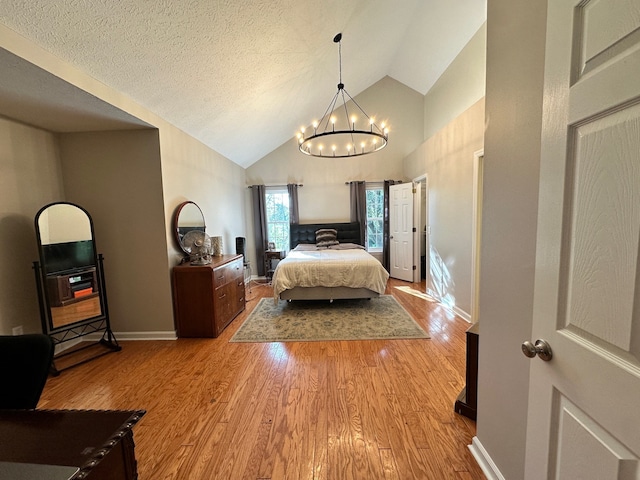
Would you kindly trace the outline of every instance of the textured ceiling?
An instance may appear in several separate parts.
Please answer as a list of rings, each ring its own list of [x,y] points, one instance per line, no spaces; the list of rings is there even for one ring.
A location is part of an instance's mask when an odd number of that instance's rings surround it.
[[[388,74],[424,95],[486,19],[486,0],[201,0],[41,0],[37,1],[3,0],[0,22],[103,83],[123,93],[243,167],[250,165],[291,138],[300,126],[321,114],[334,94],[338,78],[338,46],[331,41],[336,33],[342,32],[343,83],[353,97]],[[21,87],[21,81],[0,76],[0,108],[4,108],[9,89]],[[137,123],[114,108],[95,117]],[[11,54],[0,55],[0,67],[4,71]],[[29,67],[14,65],[16,77]],[[74,105],[68,94],[66,105]],[[61,127],[48,127],[53,130],[66,131]],[[65,109],[61,101],[57,109]]]

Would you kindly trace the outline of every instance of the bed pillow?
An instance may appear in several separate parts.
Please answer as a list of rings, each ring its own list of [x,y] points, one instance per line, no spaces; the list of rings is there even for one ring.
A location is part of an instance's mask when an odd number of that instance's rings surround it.
[[[316,236],[316,246],[320,248],[326,248],[332,245],[336,245],[340,242],[337,241],[337,230],[333,229],[320,229],[315,232]]]

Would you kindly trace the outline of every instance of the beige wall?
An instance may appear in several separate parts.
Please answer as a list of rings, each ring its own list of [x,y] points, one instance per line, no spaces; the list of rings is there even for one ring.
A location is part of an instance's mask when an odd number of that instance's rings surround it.
[[[428,197],[427,201],[429,225],[431,229],[430,239],[435,262],[441,261],[451,278],[445,293],[450,296],[449,301],[454,302],[456,311],[467,318],[471,317],[472,288],[473,284],[472,273],[473,223],[474,154],[483,149],[484,137],[484,112],[486,23],[476,33],[430,90],[424,98],[424,123],[425,141],[414,151],[404,159],[404,177],[410,179],[427,176]]]
[[[22,325],[25,333],[41,332],[41,327],[35,278],[31,263],[39,260],[34,222],[35,216],[41,207],[51,202],[64,200],[64,190],[57,138],[51,133],[23,125],[0,117],[0,246],[0,335],[10,335],[14,327]]]
[[[486,22],[475,34],[425,96],[424,109],[424,139],[429,138],[452,121],[485,95],[486,53]]]
[[[162,128],[160,132],[160,143],[162,162],[162,176],[167,241],[170,266],[177,264],[182,257],[182,253],[179,249],[173,232],[173,216],[178,205],[187,200],[195,202],[202,210],[206,224],[206,232],[212,236],[223,236],[223,253],[235,253],[235,237],[246,236],[244,219],[246,215],[244,199],[245,192],[245,170],[176,128]]]
[[[477,438],[505,478],[512,479],[523,478],[526,438],[530,360],[521,355],[520,344],[531,337],[536,238],[542,105],[542,84],[546,22],[546,8],[536,3],[520,0],[489,0],[487,26],[487,77],[484,181],[483,236],[481,256],[479,373]]]
[[[63,187],[74,187],[74,193],[96,211],[113,204],[113,213],[106,208],[98,216],[106,219],[106,226],[100,226],[99,250],[110,253],[105,259],[109,292],[109,306],[114,328],[121,338],[171,338],[174,334],[171,297],[170,269],[180,260],[171,225],[176,206],[184,200],[193,200],[200,204],[206,219],[208,234],[222,235],[226,252],[234,252],[235,236],[246,236],[244,216],[244,170],[122,94],[101,83],[1,25],[0,46],[85,91],[158,129],[154,141],[145,135],[97,133],[65,136],[68,166],[64,174],[57,153],[56,137],[51,134],[18,126],[0,127],[0,133],[8,129],[8,139],[0,148],[8,150],[12,155],[0,159],[3,165],[2,180],[23,187],[11,199],[12,206],[6,206],[5,222],[32,224],[35,213],[46,202],[64,200]],[[122,218],[117,221],[112,217],[121,214],[132,199],[141,213],[135,219],[140,220],[143,211],[150,213],[135,234],[147,231],[154,236],[150,249],[139,262],[142,268],[135,267],[134,280],[147,285],[134,287],[143,294],[133,301],[118,278],[123,270],[122,259],[135,254],[123,239],[121,227]],[[23,280],[14,287],[18,297],[26,297],[11,300],[4,315],[5,303],[0,306],[0,327],[9,329],[26,310],[37,311],[35,289],[27,291]],[[0,283],[11,284],[11,274],[25,275],[15,260],[9,259],[13,271],[0,271]],[[86,159],[82,162],[81,146],[107,162],[103,166]],[[122,146],[108,145],[109,135],[121,135]],[[32,275],[29,263],[37,258],[35,251],[27,256],[27,275]],[[3,201],[10,196],[2,191],[0,197]],[[35,235],[31,226],[30,233],[21,236]],[[17,226],[6,231],[18,231]],[[99,170],[102,176],[92,175]]]
[[[338,159],[310,157],[299,152],[293,132],[291,140],[246,169],[247,184],[282,185],[288,183],[301,183],[305,185],[299,190],[300,222],[349,221],[349,188],[344,183],[352,180],[381,181],[386,179],[407,180],[403,173],[402,159],[417,147],[422,141],[423,96],[417,92],[389,77],[385,77],[355,98],[359,105],[371,116],[381,119],[387,119],[390,127],[389,142],[386,148],[375,154],[352,158]],[[248,216],[248,252],[254,252],[252,233],[252,212]],[[244,199],[251,197],[248,188]]]
[[[404,160],[405,175],[410,178],[415,178],[426,172],[428,191],[428,225],[431,231],[430,240],[434,261],[442,261],[446,271],[451,277],[447,292],[455,306],[463,314],[470,315],[471,311],[473,222],[474,153],[482,149],[484,141],[484,99],[481,99],[431,137]]]
[[[116,332],[132,332],[173,331],[173,323],[170,282],[168,269],[163,202],[158,135],[157,130],[137,130],[131,131],[79,133],[60,135],[60,149],[67,200],[83,206],[93,218],[97,250],[105,256],[104,266],[112,329]]]

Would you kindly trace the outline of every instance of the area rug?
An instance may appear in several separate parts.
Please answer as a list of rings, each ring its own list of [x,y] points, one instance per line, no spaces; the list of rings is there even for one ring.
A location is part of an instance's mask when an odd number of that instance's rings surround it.
[[[258,304],[229,342],[269,342],[391,339],[402,339],[429,338],[425,331],[417,324],[403,307],[390,294],[369,300],[336,300],[331,303],[327,301],[297,301],[289,302],[281,300],[276,304],[272,298],[262,298]]]

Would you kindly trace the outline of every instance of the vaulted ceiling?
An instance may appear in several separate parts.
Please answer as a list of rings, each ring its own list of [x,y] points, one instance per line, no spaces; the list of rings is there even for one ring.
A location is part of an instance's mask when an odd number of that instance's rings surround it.
[[[486,19],[486,0],[122,0],[3,0],[0,23],[103,83],[114,88],[238,164],[247,167],[291,138],[298,128],[323,113],[338,84],[338,46],[331,39],[342,31],[342,80],[353,97],[387,75],[421,93],[425,94]],[[54,131],[97,130],[96,126],[73,120],[73,112],[92,112],[96,124],[142,123],[45,73],[1,50],[0,114]]]

